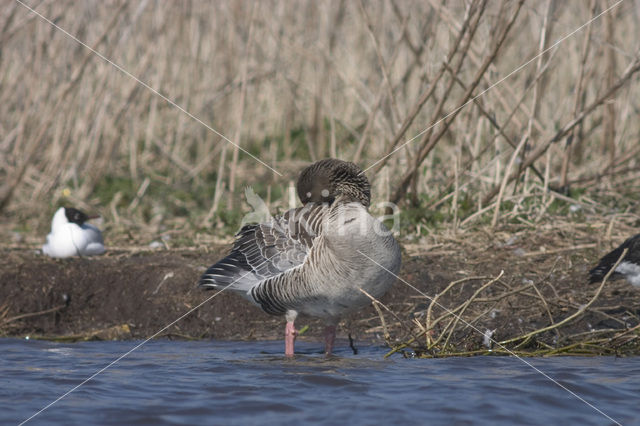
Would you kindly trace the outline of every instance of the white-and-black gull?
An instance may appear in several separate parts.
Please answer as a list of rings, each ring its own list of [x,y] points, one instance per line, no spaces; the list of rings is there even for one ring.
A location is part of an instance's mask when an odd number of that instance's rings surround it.
[[[85,222],[94,217],[90,217],[82,211],[69,207],[60,207],[54,215],[51,227],[51,231],[46,238],[46,242],[42,248],[43,253],[51,257],[58,258],[63,258],[75,256],[87,256],[104,254],[105,250],[103,239],[101,232],[98,228]]]

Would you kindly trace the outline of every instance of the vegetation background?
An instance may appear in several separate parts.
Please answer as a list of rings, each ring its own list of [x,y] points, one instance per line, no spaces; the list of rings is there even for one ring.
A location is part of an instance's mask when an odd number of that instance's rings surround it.
[[[382,200],[400,205],[399,238],[404,250],[402,284],[342,327],[384,337],[392,350],[428,356],[510,353],[537,355],[640,354],[640,293],[623,281],[588,286],[587,271],[605,251],[638,231],[640,192],[640,0],[541,1],[507,0],[252,1],[54,0],[0,0],[0,295],[0,334],[61,336],[65,339],[140,338],[156,333],[158,325],[203,301],[193,281],[227,246],[249,207],[244,190],[250,185],[275,214],[296,205],[294,182],[301,168],[326,156],[355,161],[373,183],[373,213],[383,215]],[[36,255],[59,205],[70,205],[101,215],[109,255],[90,261],[75,258],[74,267]],[[273,338],[278,320],[259,313],[239,299],[224,295],[168,332],[183,338]],[[184,248],[132,256],[151,247]],[[61,303],[61,291],[77,302]]]
[[[374,202],[390,200],[400,205],[403,241],[455,237],[478,229],[491,233],[511,225],[550,230],[564,220],[596,238],[618,238],[640,224],[637,208],[640,197],[639,86],[640,3],[636,0],[587,2],[487,0],[251,2],[150,1],[0,1],[0,235],[5,244],[42,243],[56,207],[68,204],[102,215],[108,245],[144,245],[160,237],[170,246],[193,246],[232,236],[249,207],[244,200],[244,188],[250,184],[275,213],[295,204],[292,188],[298,171],[308,163],[329,156],[358,162],[373,183]],[[60,30],[28,10],[28,6],[56,24]],[[72,36],[101,54],[94,53]]]

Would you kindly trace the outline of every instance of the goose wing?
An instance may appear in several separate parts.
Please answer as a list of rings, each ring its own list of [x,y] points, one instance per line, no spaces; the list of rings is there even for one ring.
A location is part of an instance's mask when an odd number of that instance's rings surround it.
[[[285,273],[303,264],[320,232],[322,217],[327,207],[320,205],[308,204],[303,207],[287,211],[281,216],[274,217],[266,223],[245,225],[236,236],[235,242],[230,254],[209,268],[200,278],[199,287],[208,288],[224,288],[228,286],[235,291],[249,292],[254,286]]]

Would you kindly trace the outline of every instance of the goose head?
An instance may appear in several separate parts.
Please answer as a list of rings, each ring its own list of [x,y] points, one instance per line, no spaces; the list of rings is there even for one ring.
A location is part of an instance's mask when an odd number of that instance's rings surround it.
[[[356,164],[336,159],[324,159],[310,165],[301,172],[297,184],[297,193],[302,203],[306,204],[310,202],[319,203],[332,203],[337,199],[347,202],[360,202],[363,206],[369,207],[371,198],[369,181],[360,168]]]

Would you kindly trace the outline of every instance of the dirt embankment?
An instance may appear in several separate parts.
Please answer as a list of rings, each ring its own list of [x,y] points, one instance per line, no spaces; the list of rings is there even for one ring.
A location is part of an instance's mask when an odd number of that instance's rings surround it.
[[[185,338],[250,339],[280,339],[284,332],[283,319],[266,314],[236,294],[222,292],[189,314],[185,314],[215,294],[213,291],[204,291],[196,287],[199,276],[226,252],[228,248],[220,248],[207,253],[184,250],[124,252],[110,252],[104,256],[88,258],[51,259],[32,250],[5,249],[1,251],[0,296],[0,336],[28,336],[70,340],[97,339],[135,339],[146,338],[158,332],[167,325],[183,316],[176,324],[160,332],[160,336],[173,336]],[[372,307],[345,319],[345,332],[363,333],[369,326],[356,320],[376,315]],[[309,336],[321,333],[322,322],[301,316],[297,323],[299,327],[310,325]],[[407,290],[398,287],[384,300],[388,302],[406,298]]]
[[[411,349],[431,353],[445,350],[462,352],[486,349],[483,334],[502,342],[551,326],[550,330],[510,343],[511,348],[558,346],[571,344],[577,336],[596,336],[608,330],[628,330],[638,325],[640,314],[640,292],[622,280],[607,282],[598,294],[599,285],[587,283],[587,270],[603,252],[592,244],[556,248],[542,236],[529,235],[526,244],[518,244],[523,238],[510,238],[507,243],[488,238],[469,244],[452,242],[436,247],[405,246],[401,277],[417,289],[399,281],[380,302],[384,323],[372,305],[343,320],[337,334],[343,338],[350,334],[361,341],[387,341],[392,347],[405,341]],[[237,295],[223,292],[189,314],[184,315],[214,294],[195,287],[201,273],[227,251],[226,247],[207,252],[182,250],[110,252],[102,257],[53,260],[27,249],[0,249],[0,335],[41,337],[70,340],[99,339],[141,339],[154,335],[184,338],[248,339],[281,339],[284,327],[284,319],[267,315]],[[321,340],[322,322],[300,316],[297,327],[310,326],[303,339]],[[579,311],[595,297],[594,301],[581,313],[560,327],[553,327]],[[637,346],[638,331],[630,333]],[[452,310],[462,318],[458,320],[447,310]],[[438,294],[437,304],[429,299]],[[162,328],[180,318],[173,326]]]

